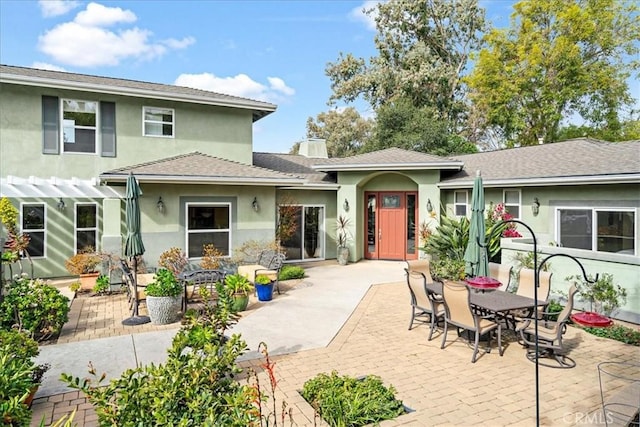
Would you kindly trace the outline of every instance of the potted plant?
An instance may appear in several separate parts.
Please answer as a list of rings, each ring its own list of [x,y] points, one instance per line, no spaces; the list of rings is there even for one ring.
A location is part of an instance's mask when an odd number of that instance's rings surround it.
[[[259,301],[268,301],[272,300],[273,292],[274,282],[268,275],[264,274],[258,274],[255,278],[255,285],[258,298]]]
[[[232,308],[236,311],[243,311],[247,308],[249,300],[249,293],[253,288],[252,284],[245,276],[238,274],[232,274],[225,277],[225,288],[232,298]]]
[[[335,238],[337,245],[337,260],[340,265],[347,265],[349,258],[349,248],[347,245],[351,237],[351,234],[349,230],[350,220],[346,216],[340,215],[336,221],[336,238]]]
[[[65,261],[65,266],[69,273],[80,277],[81,289],[92,290],[95,286],[99,273],[97,267],[102,261],[102,258],[91,247],[87,247],[72,256]]]
[[[153,282],[149,283],[145,288],[147,309],[150,318],[153,324],[165,324],[172,323],[178,320],[178,315],[180,311],[182,302],[183,285],[179,283],[173,272],[167,269],[163,268],[156,272]]]

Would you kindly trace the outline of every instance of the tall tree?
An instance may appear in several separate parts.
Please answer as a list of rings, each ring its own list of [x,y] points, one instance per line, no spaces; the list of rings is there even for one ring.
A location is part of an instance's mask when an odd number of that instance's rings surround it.
[[[415,107],[410,100],[398,98],[379,107],[374,135],[368,144],[363,147],[363,151],[372,151],[392,147],[397,147],[410,150],[444,156],[452,154],[469,153],[477,152],[477,148],[463,138],[451,133],[449,129],[449,122],[438,118],[432,107]]]
[[[459,124],[464,111],[464,89],[461,80],[471,52],[479,49],[483,32],[485,28],[484,10],[478,6],[477,0],[397,0],[377,4],[376,8],[368,10],[368,14],[375,14],[377,33],[375,40],[378,56],[369,59],[357,58],[350,54],[341,54],[337,62],[327,64],[326,73],[330,78],[333,92],[330,103],[340,100],[351,102],[362,96],[375,110],[397,98],[410,100],[416,108],[431,107],[436,113],[436,118],[452,122],[454,127]]]
[[[307,138],[321,138],[326,140],[327,150],[329,157],[344,157],[354,155],[358,153],[363,145],[369,141],[373,126],[373,121],[362,117],[354,107],[348,107],[341,111],[335,110],[331,110],[325,113],[320,113],[315,120],[309,116],[307,123]]]
[[[541,137],[545,141],[557,141],[561,120],[578,114],[595,127],[620,127],[620,109],[633,103],[626,80],[638,68],[638,44],[640,32],[637,3],[617,0],[523,0],[515,5],[509,29],[494,29],[486,37],[488,47],[480,52],[476,65],[466,81],[471,89],[471,99],[476,116],[482,116],[481,129],[495,131],[497,127],[508,144],[536,145]]]

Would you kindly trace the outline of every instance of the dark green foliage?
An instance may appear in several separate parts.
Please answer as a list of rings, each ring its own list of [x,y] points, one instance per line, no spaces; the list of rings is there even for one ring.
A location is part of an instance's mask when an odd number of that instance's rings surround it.
[[[430,266],[430,272],[433,279],[438,281],[447,280],[457,281],[460,280],[464,280],[466,276],[465,269],[465,260],[460,260],[448,258],[442,258],[437,260],[431,261]]]
[[[564,306],[558,302],[554,300],[551,300],[545,311],[546,311],[548,320],[555,321],[557,320],[559,314],[564,308]]]
[[[588,327],[584,328],[585,331],[591,334],[599,337],[611,339],[635,346],[640,346],[640,332],[639,330],[621,325],[615,325],[605,328],[592,328]]]
[[[305,274],[305,269],[299,266],[288,265],[284,265],[280,271],[279,280],[283,280],[298,279],[304,278]]]
[[[395,389],[391,386],[386,388],[378,376],[366,376],[363,380],[346,376],[339,376],[334,370],[330,375],[322,373],[307,381],[303,386],[302,395],[330,426],[347,426],[356,427],[394,418],[404,413],[403,403],[395,398]]]
[[[104,379],[104,375],[99,377],[91,365],[90,372],[97,380],[74,378],[66,374],[62,374],[62,380],[72,387],[83,391],[94,406],[101,425],[128,426],[235,426],[242,427],[255,425],[259,418],[255,402],[257,398],[255,389],[247,385],[241,385],[235,378],[241,371],[235,361],[246,349],[246,343],[236,334],[230,337],[225,337],[225,333],[238,317],[230,310],[231,300],[219,283],[217,287],[219,298],[217,305],[208,305],[202,315],[188,318],[173,340],[172,346],[168,351],[167,363],[161,364],[152,364],[128,370],[105,386],[99,383]]]
[[[61,294],[59,290],[39,279],[32,280],[25,275],[7,285],[6,294],[0,305],[0,323],[3,328],[8,329],[16,326],[21,330],[27,331],[38,341],[47,339],[58,333],[64,324],[68,320],[69,304],[68,298]]]
[[[145,291],[148,296],[160,297],[161,296],[178,296],[182,294],[183,290],[183,286],[178,282],[174,273],[168,269],[162,268],[156,272],[153,282],[148,284]]]
[[[35,365],[29,358],[20,357],[13,353],[11,345],[0,345],[0,419],[4,423],[1,425],[20,427],[30,425],[31,417],[31,412],[27,406],[22,403],[29,393],[33,385],[31,378]]]

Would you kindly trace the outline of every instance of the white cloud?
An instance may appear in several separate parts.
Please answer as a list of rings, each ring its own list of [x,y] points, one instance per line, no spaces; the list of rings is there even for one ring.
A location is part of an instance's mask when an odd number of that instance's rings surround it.
[[[66,72],[66,69],[63,68],[52,64],[41,62],[35,62],[30,66],[33,68],[45,70]]]
[[[95,3],[89,3],[85,10],[78,13],[73,21],[60,24],[40,36],[38,46],[40,50],[62,64],[81,67],[114,66],[127,59],[142,60],[149,60],[163,56],[170,50],[182,49],[196,42],[193,37],[186,37],[180,40],[172,38],[163,41],[153,42],[151,31],[135,27],[130,27],[126,25],[136,21],[137,17],[132,11],[114,7],[109,7]],[[104,27],[116,27],[111,30]]]
[[[39,4],[43,17],[53,17],[63,15],[72,10],[80,5],[80,2],[76,1],[52,0],[39,0]]]
[[[367,28],[371,30],[376,30],[375,18],[377,17],[377,7],[378,3],[381,3],[381,0],[366,0],[359,6],[351,10],[349,17],[358,22],[364,23]],[[373,8],[373,12],[369,15],[365,13],[365,10],[368,10]]]
[[[291,96],[295,94],[295,90],[287,86],[282,79],[275,77],[268,77],[269,86],[260,83],[255,81],[245,74],[239,74],[233,77],[218,77],[211,73],[202,73],[200,74],[182,74],[174,82],[176,85],[183,86],[226,94],[269,102],[274,102],[280,99],[284,96]]]
[[[90,3],[85,10],[78,13],[74,20],[74,22],[80,25],[90,27],[95,26],[99,27],[110,26],[119,23],[130,23],[134,22],[138,19],[135,14],[129,10],[124,10],[117,7],[108,7],[95,3]]]
[[[173,39],[173,38],[165,40],[162,43],[166,45],[168,47],[174,49],[183,49],[195,43],[195,38],[191,37],[186,37],[181,40]]]
[[[295,90],[287,86],[284,81],[280,78],[276,77],[267,77],[269,82],[272,90],[279,92],[285,95],[291,96],[295,94]]]

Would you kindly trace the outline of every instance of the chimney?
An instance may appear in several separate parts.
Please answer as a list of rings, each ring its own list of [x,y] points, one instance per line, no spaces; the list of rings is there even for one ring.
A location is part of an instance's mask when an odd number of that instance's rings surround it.
[[[298,154],[310,158],[328,158],[326,143],[325,139],[312,138],[301,141],[300,140]]]

